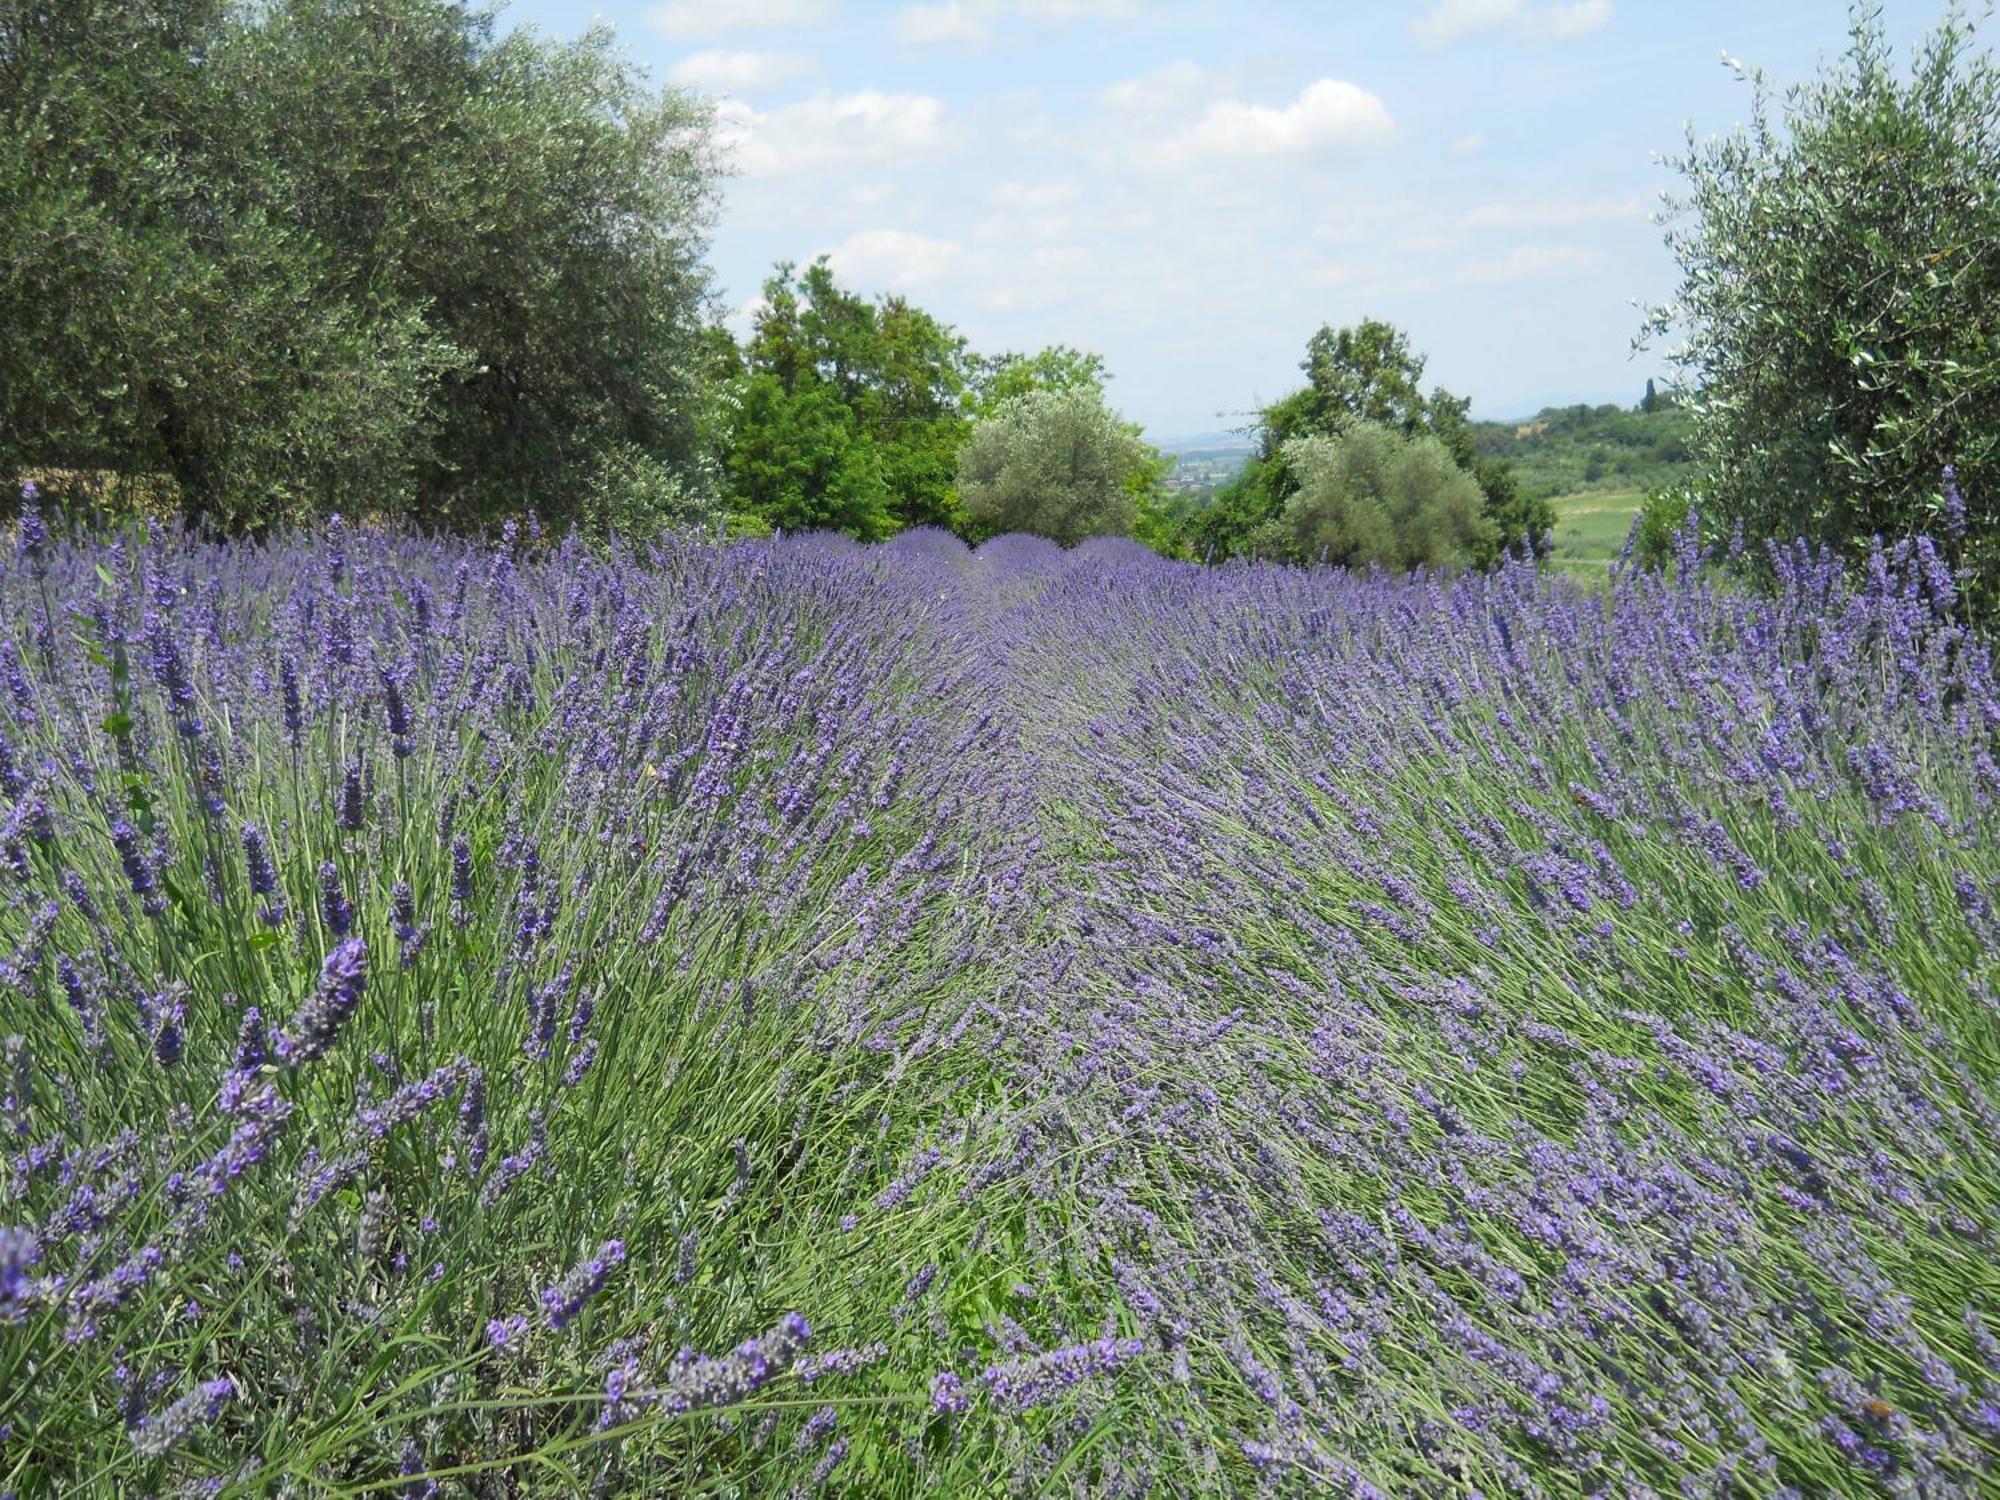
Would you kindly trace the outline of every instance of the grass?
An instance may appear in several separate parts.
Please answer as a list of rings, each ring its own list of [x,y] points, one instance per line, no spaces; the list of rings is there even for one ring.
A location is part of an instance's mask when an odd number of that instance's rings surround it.
[[[1610,567],[1620,553],[1645,497],[1641,489],[1580,491],[1550,501],[1556,515],[1550,567],[1586,583],[1607,581]]]
[[[1554,558],[1559,564],[1606,565],[1617,557],[1641,508],[1645,492],[1636,489],[1579,492],[1559,497],[1551,502],[1557,517],[1554,533]]]

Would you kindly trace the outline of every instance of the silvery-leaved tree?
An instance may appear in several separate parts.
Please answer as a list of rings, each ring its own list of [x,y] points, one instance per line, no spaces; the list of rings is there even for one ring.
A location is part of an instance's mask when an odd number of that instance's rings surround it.
[[[1668,200],[1668,239],[1683,281],[1672,301],[1649,310],[1643,341],[1667,340],[1693,420],[1694,479],[1673,504],[1691,504],[1718,539],[1740,530],[1752,542],[1806,537],[1860,553],[1879,535],[1888,543],[1928,535],[1958,569],[1965,600],[1988,614],[2000,595],[2000,287],[2000,70],[1977,42],[1974,23],[1957,7],[1918,45],[1906,73],[1897,68],[1875,5],[1854,9],[1845,56],[1811,80],[1778,94],[1758,71],[1735,65],[1755,91],[1750,123],[1720,138],[1696,140],[1670,164],[1685,181]]]
[[[1157,456],[1131,426],[1105,405],[1100,392],[1088,385],[1067,389],[1039,389],[1003,400],[990,417],[976,425],[958,460],[958,490],[972,528],[978,533],[1029,532],[1069,546],[1090,536],[1129,534],[1139,517],[1142,482],[1159,468]]]

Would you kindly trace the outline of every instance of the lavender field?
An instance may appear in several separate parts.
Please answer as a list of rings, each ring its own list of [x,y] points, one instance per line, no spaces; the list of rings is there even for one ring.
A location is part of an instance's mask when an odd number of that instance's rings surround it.
[[[0,1493],[158,1495],[1974,1495],[2000,1485],[2000,706],[1987,647],[1954,624],[1950,579],[1921,551],[1854,573],[1801,550],[1771,593],[1621,569],[1607,595],[1531,569],[1411,582],[1254,565],[1202,571],[1118,542],[795,539],[602,551],[521,531],[470,544],[344,528],[260,544],[50,539],[31,512],[0,570],[0,1034],[7,1037],[0,1237]]]

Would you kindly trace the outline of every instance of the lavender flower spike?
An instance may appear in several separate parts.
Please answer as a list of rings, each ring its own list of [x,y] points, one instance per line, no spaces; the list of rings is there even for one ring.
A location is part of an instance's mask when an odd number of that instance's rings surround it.
[[[0,1324],[18,1322],[24,1315],[33,1290],[28,1270],[39,1261],[41,1254],[38,1238],[32,1230],[24,1228],[0,1228]]]
[[[291,1067],[322,1056],[332,1046],[340,1027],[358,1005],[365,989],[367,948],[362,939],[348,938],[339,943],[325,959],[316,991],[276,1040],[277,1059]]]
[[[213,1423],[220,1414],[222,1407],[236,1394],[234,1384],[225,1376],[199,1385],[161,1412],[141,1416],[128,1435],[134,1448],[141,1458],[154,1459],[163,1456],[184,1441],[197,1427]]]
[[[738,1404],[790,1367],[811,1337],[806,1320],[795,1312],[789,1313],[763,1336],[746,1341],[725,1357],[699,1357],[686,1350],[678,1357],[665,1383],[654,1398],[661,1409],[670,1414]]]
[[[561,1330],[579,1315],[586,1303],[602,1289],[611,1269],[624,1261],[626,1252],[622,1241],[614,1239],[604,1243],[593,1257],[578,1266],[560,1281],[542,1291],[540,1299],[543,1318],[551,1328]]]

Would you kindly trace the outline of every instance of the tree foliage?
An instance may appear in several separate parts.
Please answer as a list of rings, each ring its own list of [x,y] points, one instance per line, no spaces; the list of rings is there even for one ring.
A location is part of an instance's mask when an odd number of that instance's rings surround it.
[[[167,474],[190,507],[228,526],[252,526],[326,507],[415,510],[427,519],[466,520],[528,504],[559,514],[635,467],[684,494],[700,487],[698,348],[708,291],[702,259],[716,176],[704,110],[683,96],[651,91],[601,30],[562,44],[521,29],[497,38],[490,16],[449,0],[275,0],[254,7],[213,0],[0,0],[0,467],[51,465]]]
[[[1009,398],[974,428],[959,458],[958,485],[970,524],[980,534],[1027,531],[1068,546],[1093,535],[1130,535],[1141,513],[1141,498],[1163,469],[1156,454],[1140,439],[1135,428],[1108,409],[1096,388],[1080,385],[1069,389],[1036,389]]]
[[[1065,345],[1051,345],[1031,355],[1011,353],[974,359],[975,411],[981,417],[991,417],[1005,401],[1037,391],[1064,392],[1082,390],[1102,394],[1108,377],[1103,357]]]
[[[1425,358],[1413,350],[1405,332],[1372,318],[1349,328],[1322,327],[1310,338],[1302,366],[1308,385],[1260,412],[1259,449],[1236,480],[1219,492],[1214,503],[1188,523],[1185,545],[1192,556],[1214,560],[1250,549],[1270,547],[1282,531],[1287,504],[1302,482],[1288,455],[1300,438],[1336,438],[1361,423],[1382,428],[1411,439],[1430,438],[1473,481],[1487,525],[1479,528],[1471,562],[1484,567],[1511,550],[1545,551],[1555,516],[1543,498],[1524,495],[1505,461],[1480,454],[1468,416],[1469,401],[1439,387],[1423,392]]]
[[[1484,513],[1481,488],[1438,438],[1366,420],[1350,423],[1333,436],[1313,435],[1291,439],[1279,455],[1297,482],[1281,514],[1258,529],[1251,550],[1259,556],[1299,562],[1402,571],[1459,567],[1490,554],[1497,527]]]
[[[743,355],[743,385],[728,432],[727,476],[736,504],[786,529],[839,529],[867,539],[912,525],[953,525],[957,519],[954,484],[958,452],[970,427],[966,413],[970,359],[957,332],[899,296],[871,302],[841,288],[823,259],[800,272],[782,263],[764,285],[762,304]]]
[[[1974,601],[1991,608],[2000,583],[2000,258],[2000,69],[1975,43],[1974,24],[1956,10],[1918,46],[1906,75],[1898,73],[1875,6],[1855,8],[1845,57],[1780,97],[1756,71],[1744,72],[1754,91],[1750,123],[1719,139],[1696,141],[1672,164],[1683,178],[1667,237],[1683,277],[1676,299],[1650,313],[1648,335],[1682,340],[1675,352],[1681,391],[1693,414],[1694,502],[1706,524],[1725,535],[1739,525],[1751,539],[1809,536],[1858,552],[1877,534],[1891,539],[1931,530],[1948,543]],[[1955,463],[1969,516],[1951,514],[1940,470]]]

